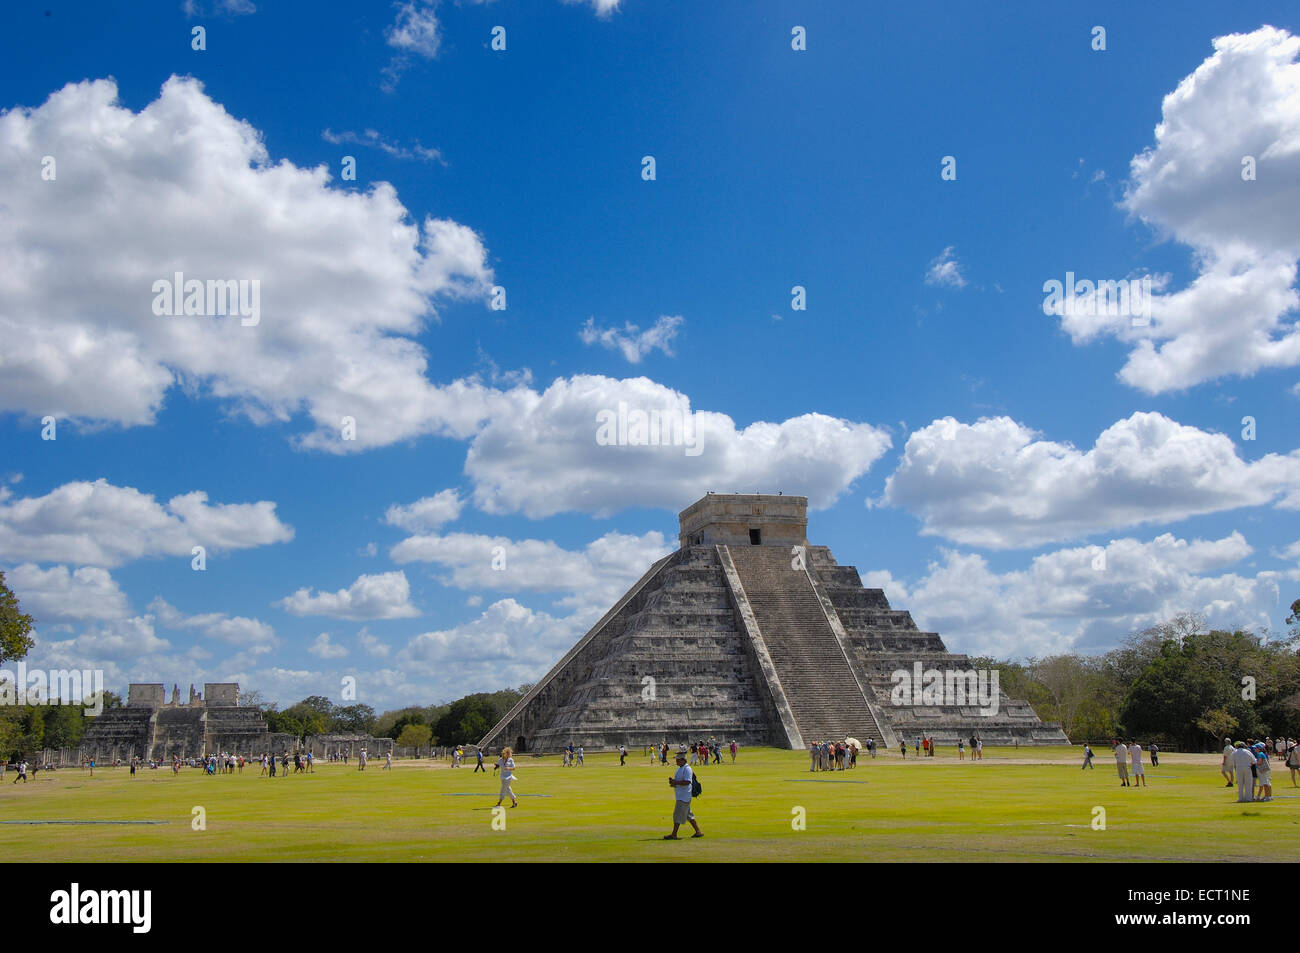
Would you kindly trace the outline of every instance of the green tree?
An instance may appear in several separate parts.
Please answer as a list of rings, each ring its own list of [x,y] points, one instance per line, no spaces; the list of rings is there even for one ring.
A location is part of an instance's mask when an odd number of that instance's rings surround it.
[[[396,744],[401,747],[407,747],[416,749],[417,757],[420,748],[429,746],[432,742],[432,731],[427,725],[417,724],[407,724],[396,739]]]
[[[20,723],[21,731],[19,738],[19,746],[22,753],[26,755],[33,755],[45,746],[45,717],[47,709],[43,706],[33,705],[27,705],[22,707],[22,714]]]
[[[363,704],[355,704],[336,708],[332,722],[332,730],[337,733],[350,734],[371,734],[376,724],[376,719],[374,710],[371,706]]]
[[[32,616],[22,613],[16,596],[6,584],[4,573],[0,570],[0,663],[24,658],[34,644],[31,634],[35,621]]]
[[[86,719],[81,706],[59,705],[50,708],[45,717],[44,746],[52,748],[75,747],[80,743],[86,727]]]
[[[1214,740],[1223,739],[1232,736],[1238,725],[1237,719],[1225,709],[1221,708],[1208,710],[1197,720],[1196,725]]]
[[[22,709],[15,706],[0,706],[0,757],[7,762],[12,761],[21,754],[21,740],[23,732],[22,723]]]
[[[434,731],[440,743],[449,745],[472,744],[480,740],[498,720],[497,705],[493,704],[492,697],[484,692],[467,696],[452,702],[447,711],[435,724]]]

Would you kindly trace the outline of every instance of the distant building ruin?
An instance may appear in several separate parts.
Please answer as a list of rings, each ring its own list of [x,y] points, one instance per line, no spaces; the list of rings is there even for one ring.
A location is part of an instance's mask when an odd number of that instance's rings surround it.
[[[270,732],[262,712],[255,708],[241,706],[238,683],[204,683],[202,695],[191,684],[187,701],[181,702],[178,686],[174,685],[169,703],[163,683],[131,683],[125,707],[106,710],[90,722],[79,750],[80,757],[105,762],[133,759],[169,761],[176,757],[183,760],[222,752],[249,757],[311,751],[316,758],[345,753],[355,757],[364,746],[371,757],[384,754],[393,744],[392,739],[353,735],[343,736],[327,735],[299,738],[291,734]]]

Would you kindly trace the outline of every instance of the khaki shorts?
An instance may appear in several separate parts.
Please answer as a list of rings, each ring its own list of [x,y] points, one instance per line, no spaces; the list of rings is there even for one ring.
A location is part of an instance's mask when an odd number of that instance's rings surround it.
[[[694,818],[691,809],[691,805],[689,801],[676,800],[673,815],[673,824],[678,825],[687,823]]]
[[[1119,778],[1125,780],[1128,778],[1128,769],[1126,764],[1117,762],[1117,770]]]

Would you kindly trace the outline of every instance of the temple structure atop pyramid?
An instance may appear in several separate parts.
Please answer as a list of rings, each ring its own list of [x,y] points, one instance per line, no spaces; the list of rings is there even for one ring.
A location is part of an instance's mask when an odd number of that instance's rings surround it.
[[[988,744],[1060,744],[1068,742],[1059,726],[1042,723],[1027,702],[1009,699],[987,673],[974,670],[968,657],[950,653],[937,633],[920,631],[907,611],[891,607],[882,590],[865,588],[855,567],[838,565],[827,547],[808,544],[806,497],[710,493],[680,513],[679,549],[657,562],[507,714],[480,742],[486,747],[513,746],[517,752],[555,751],[570,743],[596,749],[705,738],[797,749],[816,741],[871,738],[892,748],[923,735],[947,745],[975,735]]]

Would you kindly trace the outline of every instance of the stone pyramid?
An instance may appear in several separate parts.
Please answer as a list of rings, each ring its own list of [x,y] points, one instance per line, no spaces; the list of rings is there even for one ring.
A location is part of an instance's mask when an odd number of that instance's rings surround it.
[[[950,654],[937,633],[919,631],[908,612],[891,608],[882,590],[864,588],[855,567],[839,566],[827,548],[807,544],[806,497],[709,494],[680,513],[680,548],[656,563],[480,742],[486,747],[513,746],[517,752],[553,752],[570,743],[596,749],[707,739],[798,749],[815,741],[872,738],[891,747],[925,734],[946,745],[976,735],[987,744],[1062,744],[1068,741],[1058,726],[1042,724],[1028,703],[1011,699],[988,683],[977,700],[976,676],[966,656]]]

